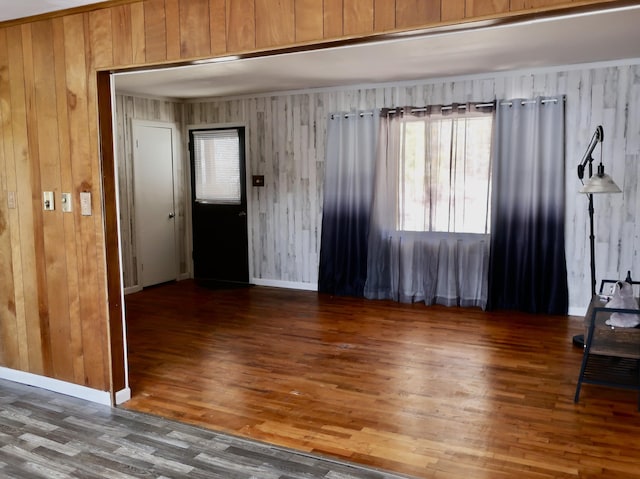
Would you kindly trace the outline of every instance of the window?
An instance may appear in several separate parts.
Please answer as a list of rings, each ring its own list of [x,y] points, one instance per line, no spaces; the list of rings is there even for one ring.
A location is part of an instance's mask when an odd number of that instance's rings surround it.
[[[239,136],[237,128],[220,130],[193,131],[194,164],[194,190],[196,202],[219,204],[241,204],[240,151]]]
[[[398,169],[398,200],[397,229],[403,231],[427,231],[473,233],[488,233],[490,224],[491,146],[493,115],[478,113],[451,114],[422,116],[406,115],[401,122]]]

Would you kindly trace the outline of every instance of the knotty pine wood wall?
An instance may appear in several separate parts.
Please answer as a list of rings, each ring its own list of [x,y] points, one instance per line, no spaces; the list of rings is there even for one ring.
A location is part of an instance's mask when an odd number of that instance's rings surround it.
[[[98,116],[97,71],[267,49],[465,21],[482,16],[495,17],[608,1],[528,0],[286,0],[162,0],[118,1],[62,13],[0,24],[0,197],[7,198],[10,191],[16,194],[15,208],[9,208],[8,201],[0,200],[0,362],[2,366],[114,393],[126,387],[121,319],[116,313],[109,318],[108,287],[119,286],[116,260],[107,265],[110,232],[104,229],[116,201],[106,194],[116,180],[102,177],[102,171],[109,171],[113,163],[108,150],[101,160]],[[42,191],[53,191],[59,206],[61,192],[73,192],[73,212],[42,211]],[[93,216],[80,216],[78,196],[82,190],[93,193]],[[103,179],[107,204],[103,206]]]

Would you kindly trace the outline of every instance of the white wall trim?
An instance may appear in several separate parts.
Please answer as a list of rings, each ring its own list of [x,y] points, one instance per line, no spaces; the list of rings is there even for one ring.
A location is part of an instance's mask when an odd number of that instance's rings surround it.
[[[115,401],[116,405],[122,404],[123,403],[131,399],[131,389],[128,387],[116,392],[115,397]]]
[[[111,394],[107,391],[102,391],[56,379],[16,370],[0,367],[0,378],[27,385],[33,386],[74,397],[92,402],[110,406],[112,405]]]
[[[587,309],[586,307],[569,307],[568,311],[568,315],[571,316],[576,316],[583,317],[586,315]]]
[[[143,290],[142,286],[138,285],[137,285],[125,288],[124,289],[124,295],[126,295],[142,291]]]
[[[252,278],[251,283],[260,286],[275,287],[280,288],[302,290],[313,291],[317,291],[317,283],[294,282],[290,281],[286,281],[270,279]]]
[[[117,234],[118,262],[118,269],[120,276],[120,289],[119,293],[120,299],[120,304],[124,306],[125,302],[125,297],[123,271],[123,261],[122,232],[120,196],[119,171],[119,164],[117,156],[119,152],[117,139],[118,135],[113,135],[112,142],[113,151],[115,155],[113,159],[115,191],[116,222]],[[122,322],[122,333],[123,361],[125,388],[129,388],[128,342],[127,339],[127,328],[125,307],[120,308],[120,316],[119,320]],[[110,81],[110,88],[111,104],[113,108],[111,116],[112,132],[118,132],[117,117],[116,113],[117,103],[115,88],[115,83]],[[116,317],[108,319],[114,322],[118,320]],[[102,197],[104,203],[105,195],[103,190]],[[109,402],[111,405],[111,397],[109,397]],[[109,342],[113,345],[112,341]]]

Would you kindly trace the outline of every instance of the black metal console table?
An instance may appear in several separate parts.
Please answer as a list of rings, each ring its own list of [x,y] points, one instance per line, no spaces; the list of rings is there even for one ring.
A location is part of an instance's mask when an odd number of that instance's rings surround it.
[[[611,327],[604,322],[615,312],[640,315],[640,309],[622,309],[605,307],[607,300],[600,294],[593,297],[591,301],[584,320],[585,328],[585,342],[582,362],[574,399],[577,404],[579,400],[582,384],[591,384],[612,387],[618,387],[638,391],[638,407],[640,411],[640,328],[627,328]],[[603,280],[600,289],[601,294],[606,283],[616,283],[612,280]],[[640,285],[640,281],[632,281],[632,285]]]

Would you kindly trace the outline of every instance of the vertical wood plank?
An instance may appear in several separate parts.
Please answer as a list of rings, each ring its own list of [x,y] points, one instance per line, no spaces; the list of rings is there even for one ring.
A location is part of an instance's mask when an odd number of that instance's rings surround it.
[[[40,176],[40,164],[38,140],[37,108],[35,94],[35,82],[32,33],[33,24],[26,24],[21,27],[24,75],[26,115],[28,162],[24,169],[29,171],[30,184],[24,186],[30,188],[31,196],[29,204],[32,211],[30,226],[33,232],[33,241],[32,258],[26,258],[23,254],[23,263],[25,269],[32,269],[35,281],[31,295],[27,296],[38,307],[33,316],[27,315],[27,323],[30,330],[39,331],[39,337],[32,336],[30,347],[30,358],[37,357],[42,358],[39,367],[41,374],[49,376],[53,375],[51,353],[50,333],[48,313],[48,298],[46,288],[46,281],[42,208],[42,198]],[[39,345],[40,353],[33,352]],[[33,367],[32,360],[29,365]]]
[[[133,60],[132,42],[131,17],[131,5],[125,4],[111,8],[111,27],[113,34],[113,63],[120,66],[132,64]]]
[[[15,276],[14,259],[13,236],[13,232],[18,230],[17,216],[14,208],[12,212],[4,200],[10,190],[15,195],[15,164],[13,156],[13,141],[10,134],[11,128],[11,115],[10,106],[11,102],[9,84],[9,58],[7,33],[6,29],[0,29],[0,174],[3,180],[0,195],[0,280],[4,286],[0,290],[0,315],[3,319],[0,323],[0,364],[13,369],[23,369],[27,367],[27,362],[23,361],[20,352],[20,331],[18,327],[18,320],[16,304],[14,274]]]
[[[81,170],[82,181],[76,180],[78,191],[90,192],[92,200],[92,216],[80,216],[81,222],[82,253],[87,255],[87,261],[82,264],[84,268],[81,276],[88,286],[85,299],[82,303],[88,307],[82,311],[90,320],[83,320],[83,339],[89,334],[93,335],[96,347],[87,349],[93,352],[90,356],[85,355],[85,368],[87,385],[104,390],[109,390],[111,379],[107,322],[99,320],[107,317],[106,274],[104,225],[102,217],[101,172],[99,160],[96,155],[99,151],[98,141],[99,137],[98,129],[97,80],[96,70],[108,62],[113,33],[110,23],[105,22],[103,35],[99,40],[92,32],[84,34],[89,41],[84,40],[89,49],[85,53],[85,72],[86,88],[82,94],[86,99],[85,119],[88,130],[86,138],[88,155],[84,161],[87,167]],[[85,13],[85,29],[91,25],[91,17],[87,18]],[[104,48],[96,47],[96,43],[104,43]]]
[[[240,52],[254,49],[256,44],[255,0],[227,0],[226,9],[226,18],[227,46],[229,51],[236,52]]]
[[[106,284],[107,274],[105,236],[105,227],[102,194],[102,173],[98,156],[90,156],[90,175],[86,180],[84,191],[90,191],[92,199],[92,215],[86,225],[86,237],[84,248],[88,253],[88,258],[91,259],[88,282],[92,287],[88,288],[87,296],[91,295],[90,312],[93,320],[86,325],[92,332],[99,346],[90,357],[92,367],[87,367],[86,371],[94,372],[92,379],[98,384],[102,384],[101,389],[107,391],[111,388],[110,350],[108,312],[108,292]],[[88,77],[88,90],[87,103],[88,109],[89,151],[96,155],[99,150],[98,116],[99,112],[97,101],[97,76],[95,67],[91,67],[93,74]],[[114,372],[115,376],[121,372]],[[93,388],[99,389],[95,384]]]
[[[439,22],[441,18],[441,9],[440,0],[396,0],[396,24],[397,28],[407,28],[419,25],[429,25]]]
[[[323,12],[322,3],[314,0],[295,0],[295,42],[304,42],[316,40],[321,40],[323,37]]]
[[[134,64],[144,64],[146,60],[145,26],[144,11],[144,4],[141,2],[130,4],[131,14],[131,36],[132,60]]]
[[[323,23],[324,21],[324,37],[325,39],[342,37],[343,33],[343,0],[324,0],[323,4],[324,8]]]
[[[369,34],[373,32],[374,22],[374,0],[349,0],[344,6],[343,16],[344,34],[347,35],[356,35]]]
[[[256,48],[266,48],[278,45],[291,45],[295,40],[295,27],[294,0],[255,0],[255,12]]]
[[[525,0],[510,0],[509,7],[509,11],[513,12],[525,9]]]
[[[441,20],[444,22],[451,22],[465,19],[466,13],[466,4],[465,0],[441,0]]]
[[[8,64],[7,76],[8,82],[2,89],[3,93],[3,128],[5,155],[12,160],[6,162],[7,179],[5,184],[16,193],[16,209],[10,211],[12,254],[12,271],[5,271],[6,275],[12,274],[14,287],[14,302],[15,308],[20,370],[30,371],[29,336],[31,332],[27,330],[27,315],[32,306],[26,304],[25,291],[25,274],[23,269],[22,256],[23,250],[28,249],[30,236],[28,232],[21,233],[24,217],[21,212],[24,208],[27,215],[30,210],[28,200],[30,192],[24,188],[19,188],[22,184],[23,166],[27,152],[25,145],[26,139],[26,126],[24,96],[24,75],[22,63],[22,56],[21,35],[19,27],[5,29],[7,45],[15,45],[15,48],[8,48],[7,54]],[[26,279],[31,279],[29,270]]]
[[[94,60],[94,64],[98,68],[108,67],[114,65],[113,56],[112,23],[112,16],[109,9],[104,9],[87,13],[89,23],[86,27],[88,31],[89,45],[89,53]]]
[[[80,315],[78,271],[78,254],[76,242],[68,239],[76,239],[76,230],[73,214],[63,214],[67,284],[69,328],[69,341],[67,347],[67,352],[73,365],[73,382],[81,385],[84,381],[84,367],[82,337],[82,319]],[[55,58],[55,75],[57,110],[59,134],[58,143],[60,162],[60,174],[61,192],[74,192],[72,172],[70,137],[64,132],[69,131],[69,125],[67,107],[67,86],[65,62],[65,30],[63,18],[56,18],[53,22],[53,31]],[[78,207],[74,202],[72,198],[72,208]],[[82,28],[82,22],[80,18],[80,28]]]
[[[494,15],[508,12],[510,7],[509,0],[466,0],[466,13],[468,17],[474,17]]]
[[[190,0],[180,2],[180,54],[181,58],[188,58],[209,56],[211,52],[211,34],[209,24],[210,17],[209,10],[209,0]]]
[[[103,63],[108,55],[109,48],[99,49],[93,48],[96,41],[89,28],[92,24],[101,24],[107,19],[93,18],[90,13],[65,18],[65,60],[67,75],[67,107],[69,123],[70,160],[73,165],[72,174],[74,189],[72,193],[74,204],[78,205],[79,194],[84,191],[92,193],[92,208],[93,216],[82,216],[79,208],[75,208],[73,214],[76,226],[76,236],[75,241],[78,247],[78,282],[83,285],[79,292],[82,329],[84,372],[84,385],[102,390],[109,390],[106,356],[107,338],[105,327],[104,290],[98,277],[98,262],[103,256],[98,254],[100,241],[96,234],[95,218],[100,218],[100,206],[97,200],[99,192],[94,183],[93,166],[97,149],[97,130],[93,116],[97,111],[95,100],[96,82],[94,73],[97,63]],[[88,44],[87,53],[76,47],[80,44]],[[99,57],[95,56],[98,51]]]
[[[220,55],[227,52],[227,29],[226,14],[226,0],[210,0],[209,4],[211,43],[210,47],[212,55]]]
[[[145,0],[143,4],[144,14],[145,58],[147,62],[161,62],[167,59],[167,31],[165,13],[165,0]]]
[[[382,32],[395,29],[396,25],[396,9],[395,0],[374,0],[374,30],[377,32]]]
[[[180,0],[165,0],[166,35],[166,56],[167,60],[176,60],[181,58],[181,42],[180,19]]]
[[[54,377],[67,381],[75,380],[72,357],[67,350],[70,340],[70,329],[68,313],[69,303],[67,288],[66,253],[65,233],[60,202],[61,184],[58,142],[59,135],[55,77],[54,44],[52,20],[35,23],[32,31],[33,45],[33,64],[35,103],[37,112],[38,150],[40,182],[39,191],[53,191],[55,201],[59,203],[54,211],[47,211],[42,214],[43,256],[43,294],[46,290],[46,322],[48,326],[52,366]]]

